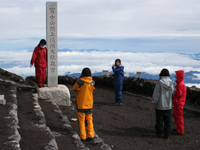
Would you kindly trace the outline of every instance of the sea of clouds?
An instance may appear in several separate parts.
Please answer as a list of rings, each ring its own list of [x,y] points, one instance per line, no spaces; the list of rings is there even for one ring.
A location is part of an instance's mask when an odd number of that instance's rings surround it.
[[[99,51],[95,50],[93,51],[70,51],[58,52],[58,74],[63,75],[77,73],[81,73],[81,70],[85,67],[89,67],[92,71],[92,73],[100,72],[103,70],[107,70],[111,71],[111,67],[113,64],[116,58],[120,58],[122,60],[122,64],[126,68],[124,69],[126,77],[131,73],[135,73],[139,71],[141,72],[145,72],[151,75],[158,75],[160,71],[163,67],[169,69],[170,73],[174,75],[174,71],[183,69],[185,72],[196,71],[200,72],[200,61],[194,59],[188,56],[183,54],[171,53],[139,53],[116,51]],[[22,51],[0,51],[0,67],[17,74],[25,77],[35,75],[35,71],[34,67],[30,68],[30,62],[32,55],[31,51],[24,50]],[[195,76],[194,80],[200,80],[200,74],[196,73],[195,72]],[[196,84],[187,84],[191,86]],[[197,83],[196,86],[200,87]]]

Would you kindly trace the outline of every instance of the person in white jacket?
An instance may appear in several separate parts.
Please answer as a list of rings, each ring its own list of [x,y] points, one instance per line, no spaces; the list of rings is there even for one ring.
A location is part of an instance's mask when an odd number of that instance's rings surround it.
[[[170,78],[170,75],[168,70],[164,68],[165,69],[162,69],[159,76],[160,76],[160,78],[157,82],[153,93],[152,104],[153,104],[152,108],[154,109],[155,107],[156,111],[156,126],[155,124],[156,132],[158,137],[162,137],[163,129],[163,121],[164,123],[164,138],[168,139],[169,135],[171,131],[171,115],[172,103],[172,99],[175,93],[175,86],[173,82]]]

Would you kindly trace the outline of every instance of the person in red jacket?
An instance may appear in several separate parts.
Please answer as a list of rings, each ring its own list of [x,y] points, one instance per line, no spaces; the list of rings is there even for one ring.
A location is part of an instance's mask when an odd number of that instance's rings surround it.
[[[175,71],[176,75],[176,80],[177,78],[176,83],[177,83],[175,96],[173,98],[173,102],[172,100],[174,107],[174,117],[176,125],[176,129],[173,130],[175,130],[177,135],[183,135],[184,133],[184,123],[183,112],[183,108],[185,104],[186,100],[187,91],[184,81],[184,71],[182,70],[178,70],[180,71]]]
[[[37,84],[39,88],[42,87],[44,87],[44,83],[46,82],[46,76],[47,60],[47,50],[45,46],[46,44],[46,40],[42,39],[41,39],[37,47],[35,47],[32,57],[30,64],[31,62],[31,68],[34,63],[35,67],[35,70],[36,74]]]

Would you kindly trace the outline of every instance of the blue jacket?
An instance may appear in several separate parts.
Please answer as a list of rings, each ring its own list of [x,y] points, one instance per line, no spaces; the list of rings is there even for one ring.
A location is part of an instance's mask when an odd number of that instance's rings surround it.
[[[115,68],[115,66],[112,67],[113,73],[114,71],[115,84],[123,84],[124,78],[124,66],[121,65]]]

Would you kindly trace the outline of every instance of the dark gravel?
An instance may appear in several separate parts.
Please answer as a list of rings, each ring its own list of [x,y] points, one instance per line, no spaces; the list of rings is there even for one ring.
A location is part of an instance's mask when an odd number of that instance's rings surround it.
[[[60,115],[54,111],[56,109],[54,105],[51,103],[45,100],[39,99],[39,103],[41,107],[43,112],[44,112],[47,126],[51,129],[52,132],[55,132],[60,134],[60,136],[56,137],[56,140],[58,147],[59,150],[64,150],[68,149],[73,150],[78,150],[81,148],[77,148],[74,143],[73,139],[70,134],[69,131],[63,130],[61,127],[64,123],[61,119]],[[68,108],[70,107],[65,107]]]
[[[114,101],[114,91],[110,89],[102,88],[97,88],[94,93],[94,123],[95,129],[97,133],[105,142],[111,146],[113,150],[130,150],[134,149],[141,150],[147,149],[156,150],[179,150],[177,149],[186,150],[200,150],[200,117],[187,111],[184,112],[185,124],[185,134],[182,136],[169,135],[171,136],[168,140],[156,137],[155,132],[155,111],[151,109],[151,103],[149,100],[145,99],[140,96],[134,96],[126,94],[123,94],[123,106],[113,106],[112,102]],[[76,110],[71,110],[66,108],[62,108],[63,113],[67,114],[69,118],[77,117]],[[76,92],[72,90],[72,85],[67,85],[70,90],[72,100],[74,107],[76,102]],[[77,122],[72,122],[72,126],[77,132],[79,131]],[[172,115],[172,128],[176,127],[175,126],[174,120]]]

